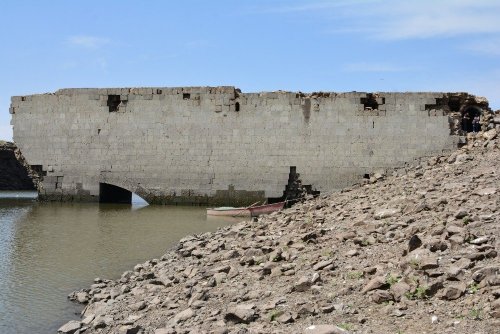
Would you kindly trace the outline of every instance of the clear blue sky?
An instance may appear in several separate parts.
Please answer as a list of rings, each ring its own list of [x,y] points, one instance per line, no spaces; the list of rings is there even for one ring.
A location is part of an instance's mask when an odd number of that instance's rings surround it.
[[[247,92],[278,90],[305,91],[465,91],[487,97],[494,109],[500,108],[500,1],[470,0],[397,1],[369,0],[309,0],[245,0],[122,1],[2,0],[0,8],[0,139],[12,139],[9,112],[10,96],[49,92],[68,87],[170,86],[233,85]]]

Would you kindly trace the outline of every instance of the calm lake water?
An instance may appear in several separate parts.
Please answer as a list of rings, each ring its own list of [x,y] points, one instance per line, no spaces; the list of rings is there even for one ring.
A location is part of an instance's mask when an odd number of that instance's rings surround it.
[[[87,287],[92,284],[95,277],[115,279],[138,263],[161,256],[181,238],[187,235],[215,230],[234,221],[221,219],[207,219],[204,208],[186,207],[99,204],[39,203],[32,199],[34,193],[0,192],[0,333],[53,333],[63,324],[72,319],[79,319],[80,306],[66,300],[67,295],[74,290]]]

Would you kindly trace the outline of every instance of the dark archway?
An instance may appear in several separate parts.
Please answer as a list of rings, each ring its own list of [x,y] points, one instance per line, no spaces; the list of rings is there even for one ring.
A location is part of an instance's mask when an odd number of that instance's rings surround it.
[[[132,192],[123,188],[113,185],[105,183],[99,183],[99,203],[115,203],[132,204]]]
[[[477,118],[477,122],[479,122],[482,113],[482,109],[480,107],[474,106],[467,106],[462,112],[462,130],[467,133],[472,132],[477,132],[481,129],[479,124],[473,124],[475,123],[474,119]]]

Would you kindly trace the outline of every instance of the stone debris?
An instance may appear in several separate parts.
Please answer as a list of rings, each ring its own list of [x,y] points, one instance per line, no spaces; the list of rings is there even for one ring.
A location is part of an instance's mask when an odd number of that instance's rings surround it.
[[[494,128],[487,133],[469,134],[468,143],[450,156],[434,156],[415,165],[395,170],[381,178],[347,188],[338,193],[305,201],[281,212],[222,228],[215,232],[186,237],[163,256],[136,266],[116,280],[97,279],[89,288],[73,292],[69,298],[86,305],[80,321],[71,321],[59,329],[61,333],[273,333],[439,333],[493,333],[500,328],[500,264],[498,253],[500,238],[500,171],[500,142]]]
[[[38,189],[40,182],[40,178],[39,171],[35,171],[26,161],[18,147],[13,143],[0,140],[0,190],[34,190]]]
[[[459,298],[464,294],[466,289],[466,285],[462,282],[448,286],[444,291],[443,294],[443,298],[449,300],[454,300]]]
[[[81,326],[81,322],[80,321],[72,320],[62,326],[58,329],[58,333],[71,334],[75,333],[79,330]]]
[[[304,334],[348,334],[349,332],[337,326],[329,325],[311,325],[305,329]]]

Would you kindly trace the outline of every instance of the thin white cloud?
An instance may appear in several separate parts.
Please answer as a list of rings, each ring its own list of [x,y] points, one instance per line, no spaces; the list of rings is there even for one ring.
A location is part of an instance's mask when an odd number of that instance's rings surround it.
[[[332,28],[325,28],[335,33],[362,33],[370,37],[385,40],[417,39],[485,34],[500,34],[500,1],[494,0],[421,0],[417,1],[387,0],[329,1],[325,0],[308,2],[302,1],[293,6],[289,5],[268,8],[267,12],[281,13],[285,15],[291,13],[299,13],[303,15],[320,15],[328,18],[332,24]]]
[[[68,38],[68,42],[70,45],[88,49],[97,49],[109,43],[109,39],[100,37],[84,35],[79,35],[77,36],[72,36]]]
[[[308,2],[302,4],[279,6],[274,5],[270,7],[266,8],[261,8],[256,12],[273,13],[298,13],[319,11],[342,8],[343,7],[349,7],[355,5],[365,4],[378,1],[376,0],[339,0],[335,1],[327,0],[322,1]]]
[[[78,67],[78,62],[73,60],[69,60],[61,63],[60,68],[64,70],[70,70]]]
[[[99,67],[104,70],[107,69],[108,65],[107,59],[103,57],[100,57],[95,60],[95,64]]]
[[[385,63],[378,63],[360,62],[355,63],[350,63],[343,65],[342,69],[347,72],[398,72],[411,71],[415,69],[409,67],[405,67],[393,64]]]
[[[211,46],[210,42],[207,40],[193,40],[185,43],[185,47],[192,49],[199,49],[206,48]]]
[[[393,15],[387,15],[387,18],[373,27],[364,26],[371,34],[382,39],[387,39],[391,40],[419,38],[450,37],[467,35],[488,34],[496,34],[500,33],[500,21],[497,16],[500,11],[500,3],[484,5],[484,7],[480,7],[479,4],[466,4],[458,1],[456,6],[448,1],[438,2],[434,6],[421,2],[411,2],[411,6],[407,4],[394,8]]]
[[[485,39],[477,40],[469,43],[463,46],[463,49],[472,52],[490,56],[500,56],[500,38],[494,38],[489,40]]]

